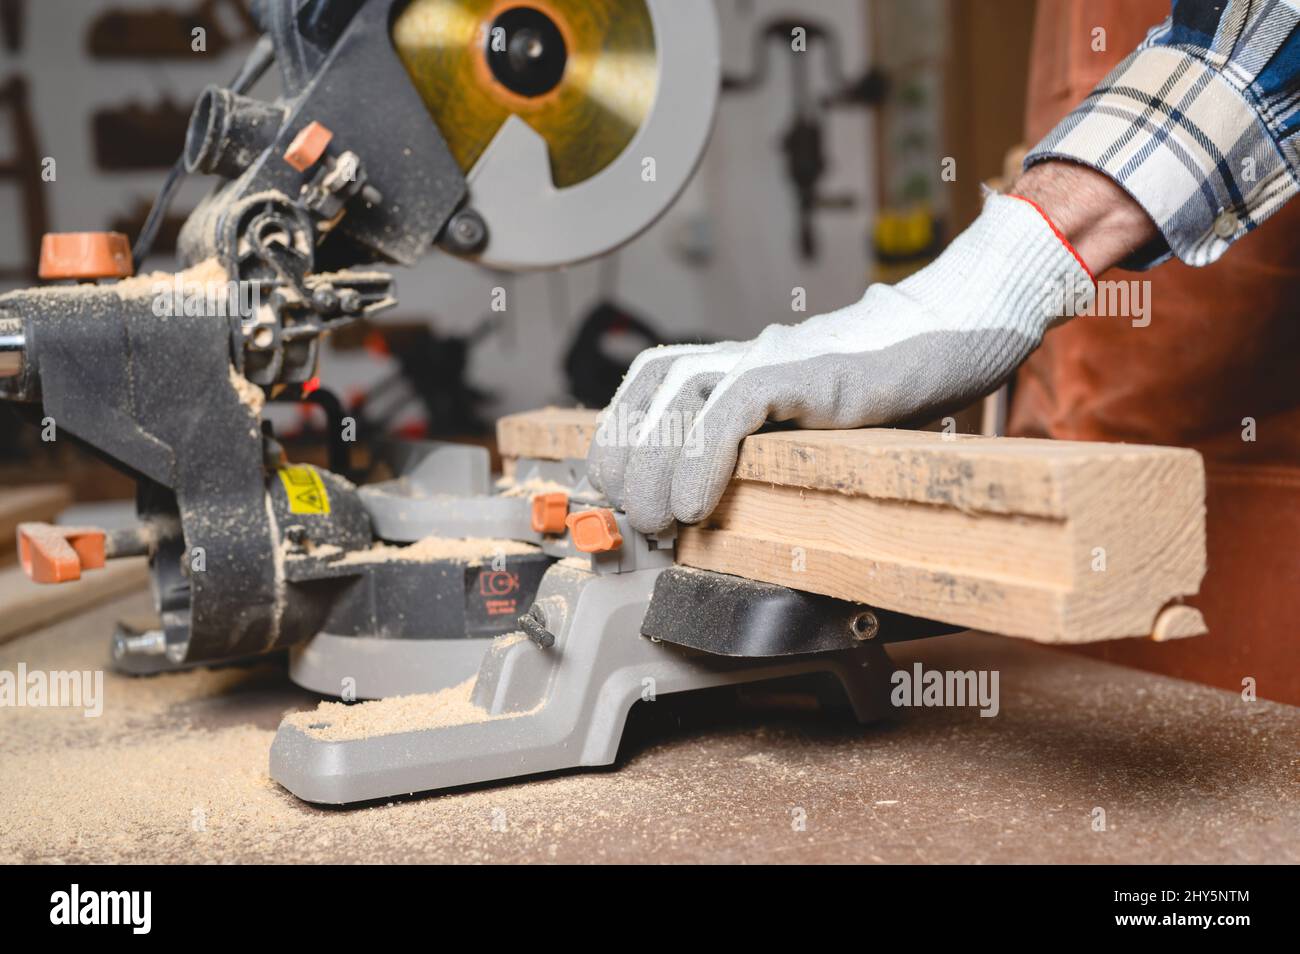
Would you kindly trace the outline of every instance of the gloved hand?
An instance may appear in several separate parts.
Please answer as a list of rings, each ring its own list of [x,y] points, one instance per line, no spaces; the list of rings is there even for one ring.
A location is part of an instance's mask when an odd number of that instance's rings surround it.
[[[1040,342],[1044,331],[1059,319],[1063,295],[1071,295],[1074,311],[1091,302],[1095,288],[1089,272],[1039,209],[1024,199],[997,195],[989,197],[979,218],[930,265],[894,286],[874,284],[856,304],[791,325],[771,325],[752,341],[658,347],[639,354],[603,415],[588,457],[589,479],[644,532],[658,532],[676,521],[699,522],[715,508],[733,472],[740,441],[768,421],[793,421],[804,428],[849,428],[929,419],[994,390]]]

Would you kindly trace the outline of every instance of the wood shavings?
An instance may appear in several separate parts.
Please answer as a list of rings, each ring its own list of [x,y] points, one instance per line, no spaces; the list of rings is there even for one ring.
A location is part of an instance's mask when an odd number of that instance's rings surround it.
[[[260,415],[265,405],[265,395],[261,388],[251,383],[235,369],[233,365],[229,365],[229,380],[241,403],[256,415]]]
[[[438,692],[407,695],[352,704],[323,701],[315,710],[291,714],[285,721],[312,737],[326,741],[346,741],[509,718],[514,715],[494,716],[471,701],[474,677]]]
[[[283,710],[315,707],[318,698],[288,683],[282,661],[133,679],[106,673],[104,716],[89,720],[73,709],[0,709],[0,862],[141,863],[827,862],[1028,863],[1296,863],[1300,805],[1293,769],[1300,712],[1290,707],[1148,674],[1018,642],[968,635],[893,646],[901,666],[920,659],[929,668],[997,669],[1004,673],[1002,714],[995,720],[958,708],[907,711],[891,724],[864,727],[827,713],[735,705],[726,694],[703,694],[677,719],[672,694],[636,706],[617,770],[559,774],[346,808],[321,809],[297,800],[268,778],[268,748]],[[112,620],[146,610],[149,598],[141,594],[0,647],[0,666],[77,670],[103,666]],[[1097,804],[1119,823],[1099,836],[1088,823]],[[807,811],[807,830],[791,828],[792,807]]]
[[[453,538],[430,536],[405,546],[377,544],[369,549],[354,551],[336,561],[336,565],[349,565],[408,561],[421,562],[437,559],[462,562],[469,566],[478,566],[499,556],[534,554],[541,551],[537,546],[520,541],[491,538]]]
[[[100,283],[84,282],[73,284],[52,284],[21,290],[22,296],[46,297],[76,295],[85,296],[112,294],[124,300],[133,300],[151,297],[157,294],[161,285],[170,290],[178,279],[187,285],[229,282],[230,277],[215,256],[178,273],[161,271],[137,275],[117,281]]]
[[[498,495],[509,498],[530,497],[536,494],[553,493],[562,493],[569,494],[572,488],[560,482],[538,478],[531,479],[517,483],[503,478],[497,485],[503,488]]]

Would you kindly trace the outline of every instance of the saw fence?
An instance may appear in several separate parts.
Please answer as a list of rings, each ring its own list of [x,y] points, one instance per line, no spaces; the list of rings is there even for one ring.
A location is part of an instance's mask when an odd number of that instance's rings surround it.
[[[1137,635],[1163,640],[1205,633],[1201,612],[1181,602],[1196,593],[1206,569],[1204,468],[1199,453],[1179,448],[971,436],[888,429],[788,431],[752,435],[743,442],[734,479],[716,511],[703,524],[680,529],[676,562],[964,626],[1049,643],[1081,643]],[[502,417],[497,438],[503,459],[581,459],[595,434],[597,411],[553,408]]]

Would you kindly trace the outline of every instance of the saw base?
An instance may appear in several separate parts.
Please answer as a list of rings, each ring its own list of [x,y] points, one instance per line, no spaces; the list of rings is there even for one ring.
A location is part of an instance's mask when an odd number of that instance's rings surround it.
[[[326,740],[289,724],[281,724],[270,752],[270,776],[295,795],[314,803],[345,804],[579,767],[614,763],[631,705],[672,693],[817,673],[829,673],[841,683],[856,717],[865,723],[887,713],[892,665],[883,647],[875,642],[847,650],[768,658],[737,658],[706,653],[642,636],[640,630],[661,567],[605,575],[560,563],[547,572],[537,598],[554,641],[548,648],[518,636],[494,639],[483,658],[470,699],[485,713],[480,721],[340,741]]]

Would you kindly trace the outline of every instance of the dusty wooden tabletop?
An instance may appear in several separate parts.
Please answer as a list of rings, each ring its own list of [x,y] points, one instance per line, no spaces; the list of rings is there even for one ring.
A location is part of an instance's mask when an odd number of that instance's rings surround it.
[[[999,671],[1000,713],[983,719],[974,708],[903,709],[893,722],[862,727],[789,698],[740,698],[729,692],[638,705],[616,769],[558,775],[350,809],[316,809],[297,800],[267,778],[267,750],[282,712],[313,706],[318,698],[289,684],[282,660],[134,680],[106,673],[103,716],[87,719],[78,709],[0,708],[0,861],[295,862],[592,862],[1300,862],[1300,710],[1119,667],[1016,641],[965,635],[892,647],[899,664]],[[113,619],[147,608],[140,594],[0,646],[0,671],[102,669]]]

